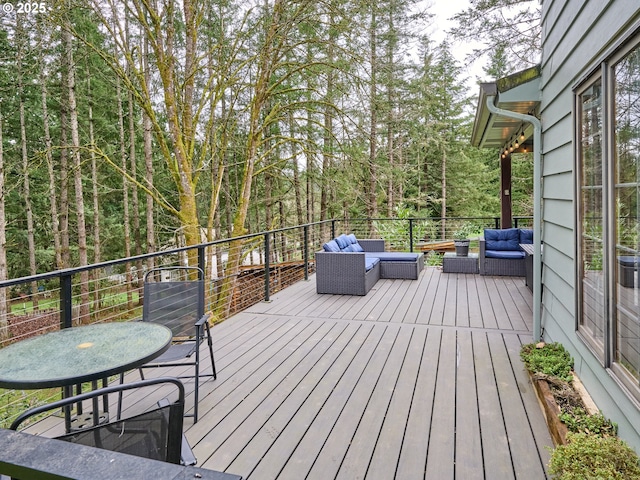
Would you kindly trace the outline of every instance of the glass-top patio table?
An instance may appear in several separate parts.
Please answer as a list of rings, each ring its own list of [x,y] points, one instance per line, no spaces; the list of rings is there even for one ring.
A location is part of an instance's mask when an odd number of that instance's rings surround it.
[[[13,389],[36,389],[67,386],[97,380],[121,373],[138,367],[157,357],[169,348],[172,336],[171,330],[163,326],[144,322],[123,322],[99,324],[69,328],[27,339],[0,349],[0,388]]]

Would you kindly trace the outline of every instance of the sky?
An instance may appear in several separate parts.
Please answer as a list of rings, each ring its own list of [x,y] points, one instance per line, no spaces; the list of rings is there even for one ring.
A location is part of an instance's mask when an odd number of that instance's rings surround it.
[[[460,11],[466,10],[470,6],[468,0],[427,0],[424,5],[430,5],[429,12],[435,15],[435,19],[432,28],[432,37],[438,43],[445,39],[445,32],[450,28],[456,24],[448,19]],[[465,56],[473,51],[476,45],[469,43],[454,42],[451,46],[452,53],[463,67],[466,77],[468,75],[467,84],[471,90],[470,94],[477,95],[479,87],[477,85],[477,77],[480,77],[484,82],[488,80],[482,70],[482,61],[477,61],[466,67]]]

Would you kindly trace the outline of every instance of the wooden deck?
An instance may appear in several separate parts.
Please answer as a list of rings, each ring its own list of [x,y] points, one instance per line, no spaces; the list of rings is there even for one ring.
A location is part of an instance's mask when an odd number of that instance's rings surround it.
[[[418,280],[381,280],[366,297],[316,295],[314,277],[274,295],[271,302],[258,304],[213,328],[218,379],[201,386],[200,419],[194,426],[188,418],[186,435],[202,467],[239,474],[246,479],[475,479],[547,479],[548,446],[552,445],[540,408],[519,357],[520,345],[531,342],[532,298],[522,278],[494,277],[442,273],[439,268],[426,267]]]
[[[212,328],[218,378],[201,384],[200,419],[194,426],[191,418],[185,418],[186,434],[201,467],[242,475],[246,479],[439,479],[545,479],[551,441],[539,406],[519,356],[520,344],[532,342],[532,297],[522,278],[498,277],[442,273],[440,268],[426,267],[418,280],[380,280],[366,297],[317,295],[313,277],[272,296],[271,303],[260,303]],[[162,398],[162,392],[152,395],[132,394],[124,401],[134,409]],[[180,368],[158,370],[158,375],[180,375]],[[192,382],[187,381],[187,408],[192,407]],[[45,434],[45,423],[35,429]]]

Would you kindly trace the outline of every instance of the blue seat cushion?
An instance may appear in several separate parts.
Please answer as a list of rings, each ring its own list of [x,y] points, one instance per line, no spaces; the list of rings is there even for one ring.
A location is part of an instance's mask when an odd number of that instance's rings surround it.
[[[628,256],[619,256],[618,259],[618,263],[621,265],[628,267],[632,267],[637,268],[640,263],[640,257]]]
[[[519,236],[520,237],[519,242],[521,244],[533,244],[533,230],[531,229],[520,229]]]
[[[417,261],[419,254],[415,253],[397,252],[368,252],[365,254],[368,258],[375,257],[382,261],[394,261],[413,262]]]
[[[520,236],[519,229],[512,228],[510,229],[485,229],[484,232],[485,246],[486,250],[497,251],[519,251]]]
[[[370,271],[374,266],[380,262],[380,258],[365,256],[365,269],[366,271]]]
[[[344,250],[350,243],[347,238],[346,234],[342,234],[334,240],[336,241],[341,251],[342,250]]]
[[[360,244],[359,244],[355,235],[355,234],[351,233],[346,236],[347,240],[350,244],[350,249],[347,251],[356,252],[364,252],[364,250]]]
[[[323,245],[323,249],[327,252],[339,252],[341,251],[339,246],[335,240],[331,240]]]
[[[485,250],[485,257],[489,258],[512,259],[521,259],[525,258],[525,252],[520,250],[514,250],[516,251],[508,250]]]

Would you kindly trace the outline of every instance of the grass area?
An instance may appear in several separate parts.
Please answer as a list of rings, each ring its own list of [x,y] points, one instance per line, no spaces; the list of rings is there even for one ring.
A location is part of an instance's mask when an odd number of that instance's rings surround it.
[[[0,428],[8,428],[15,419],[22,413],[27,410],[36,406],[52,402],[61,399],[61,388],[53,388],[51,389],[29,391],[9,390],[0,389]]]
[[[37,304],[37,310],[34,310],[33,300],[15,301],[15,300],[11,302],[11,313],[16,315],[23,314],[34,313],[34,311],[57,309],[59,308],[59,299],[56,295],[55,297],[43,298],[39,298]],[[127,303],[127,293],[125,292],[104,295],[101,300],[103,308],[108,307],[125,304]],[[139,296],[137,292],[132,292],[132,298],[134,303],[138,302]]]
[[[46,404],[62,399],[62,388],[55,388],[25,391],[17,390],[8,390],[0,389],[0,428],[9,428],[12,422],[22,413],[37,406]],[[82,393],[91,390],[91,383],[86,383],[82,385]],[[118,380],[120,376],[113,376],[108,379],[109,383]],[[37,421],[38,417],[34,417],[33,421]]]

